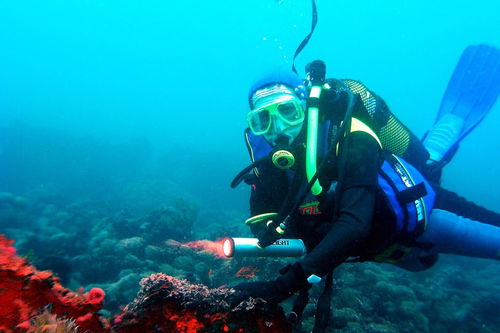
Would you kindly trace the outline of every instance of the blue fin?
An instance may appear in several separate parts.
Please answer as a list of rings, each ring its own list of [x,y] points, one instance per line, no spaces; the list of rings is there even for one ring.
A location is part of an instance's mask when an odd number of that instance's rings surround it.
[[[442,99],[436,121],[423,140],[424,145],[430,153],[432,162],[448,161],[455,152],[460,141],[478,125],[494,105],[500,92],[500,50],[487,45],[474,45],[466,48],[458,62]]]

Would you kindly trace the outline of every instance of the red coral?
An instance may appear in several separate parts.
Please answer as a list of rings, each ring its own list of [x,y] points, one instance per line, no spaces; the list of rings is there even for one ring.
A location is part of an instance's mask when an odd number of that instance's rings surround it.
[[[62,286],[58,278],[48,271],[38,271],[23,258],[16,256],[16,249],[12,246],[13,242],[0,235],[0,305],[0,331],[9,331],[13,329],[19,324],[18,330],[26,329],[30,326],[29,319],[37,314],[40,309],[49,304],[52,306],[52,313],[69,318],[75,318],[80,330],[84,331],[88,330],[101,332],[105,330],[105,326],[96,312],[102,307],[105,294],[100,288],[94,288],[86,294],[76,294]]]
[[[235,275],[236,277],[241,278],[246,278],[248,279],[253,278],[255,277],[257,272],[259,272],[259,269],[252,267],[248,266],[246,267],[241,267]]]
[[[248,303],[244,302],[234,309],[225,301],[233,294],[234,290],[222,287],[209,290],[205,285],[193,284],[158,272],[141,281],[141,288],[136,299],[126,307],[119,316],[115,317],[113,327],[116,331],[125,332],[141,332],[154,330],[164,332],[184,332],[188,333],[205,332],[285,332],[292,331],[286,321],[282,309],[275,305],[268,304],[263,301],[251,299]]]

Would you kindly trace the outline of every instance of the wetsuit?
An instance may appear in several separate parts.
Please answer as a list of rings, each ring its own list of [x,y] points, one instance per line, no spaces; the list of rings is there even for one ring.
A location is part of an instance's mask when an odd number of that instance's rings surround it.
[[[323,276],[350,257],[356,257],[365,260],[376,260],[376,256],[398,242],[415,250],[400,256],[396,253],[395,263],[410,270],[419,270],[431,266],[435,261],[438,252],[493,258],[498,258],[496,251],[500,251],[500,228],[460,218],[457,214],[492,224],[500,225],[500,215],[459,198],[456,194],[442,189],[437,185],[433,186],[437,193],[436,204],[437,214],[430,214],[428,231],[404,237],[396,232],[393,214],[378,184],[378,171],[386,153],[393,153],[404,158],[425,173],[428,155],[421,143],[389,110],[384,101],[358,82],[349,80],[328,80],[331,88],[324,93],[320,102],[323,123],[328,121],[339,125],[347,106],[343,92],[355,93],[357,99],[352,115],[370,127],[380,139],[383,149],[372,136],[364,132],[353,132],[348,135],[339,152],[319,179],[324,189],[336,184],[339,195],[328,195],[316,198],[311,195],[302,203],[299,217],[290,223],[285,237],[300,238],[304,240],[309,253],[299,262],[306,273]],[[247,181],[252,185],[250,204],[252,216],[282,210],[306,182],[304,174],[304,133],[296,139],[292,149],[297,159],[295,167],[290,171],[279,170],[270,163],[261,165],[256,175]],[[264,224],[252,225],[252,230],[256,236],[265,231]],[[328,146],[332,133],[327,133],[317,140]],[[469,243],[469,249],[460,252],[461,240]],[[319,155],[319,164],[324,156]],[[448,234],[440,235],[444,229]],[[484,244],[483,249],[478,243]]]

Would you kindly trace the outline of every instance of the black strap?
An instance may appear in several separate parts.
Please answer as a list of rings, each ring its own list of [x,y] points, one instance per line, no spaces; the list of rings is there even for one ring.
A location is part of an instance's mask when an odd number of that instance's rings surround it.
[[[254,162],[248,166],[238,173],[232,181],[230,185],[230,187],[234,189],[235,188],[245,179],[247,175],[252,169],[257,167],[261,164],[266,160],[266,156]]]
[[[292,69],[297,75],[297,71],[295,67],[295,60],[299,53],[302,51],[309,41],[313,33],[316,26],[318,20],[316,4],[315,5],[315,0],[312,0],[312,24],[310,33],[306,36],[299,46],[295,52],[292,63]]]
[[[425,184],[422,182],[413,186],[400,191],[399,191],[398,195],[398,199],[400,202],[407,203],[413,202],[423,197],[427,194],[427,190]]]
[[[288,321],[292,324],[293,328],[293,332],[302,332],[301,326],[302,318],[304,310],[307,305],[309,301],[309,291],[312,285],[309,285],[304,288],[300,290],[299,294],[294,301],[292,311],[288,316]]]
[[[346,121],[345,127],[346,125],[345,135],[341,139],[342,147],[340,152],[339,150],[339,157],[337,160],[338,165],[337,168],[338,172],[337,179],[337,184],[335,188],[334,196],[333,209],[333,218],[337,219],[339,215],[340,203],[344,178],[345,174],[346,166],[346,154],[349,150],[349,137],[351,132],[350,128],[351,128],[352,117],[349,117]]]
[[[409,221],[408,211],[405,207],[405,205],[409,202],[403,202],[398,194],[399,192],[397,185],[394,183],[393,179],[386,174],[383,170],[378,174],[383,177],[396,192],[396,198],[399,204],[403,209],[402,210],[403,212],[404,230],[408,230],[408,219]]]
[[[315,319],[315,323],[312,333],[326,333],[328,328],[331,310],[331,302],[333,291],[333,270],[325,276],[325,282],[323,291],[317,303],[316,310]]]
[[[314,107],[319,108],[320,106],[320,99],[316,97],[309,97],[307,100],[307,109]]]
[[[302,170],[295,170],[293,177],[289,185],[287,195],[282,205],[279,210],[277,218],[274,219],[277,224],[276,228],[280,222],[284,220],[291,210],[298,210],[297,199],[297,193],[301,193],[300,190],[304,183],[304,176]],[[304,200],[302,199],[299,204]]]

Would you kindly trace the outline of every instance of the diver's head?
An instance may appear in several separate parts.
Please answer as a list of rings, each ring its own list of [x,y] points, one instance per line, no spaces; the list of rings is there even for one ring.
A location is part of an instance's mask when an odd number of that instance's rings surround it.
[[[263,135],[268,142],[273,146],[282,145],[290,145],[300,133],[304,119],[304,105],[305,91],[302,85],[302,82],[295,73],[288,71],[278,70],[272,72],[256,82],[251,88],[249,94],[249,102],[251,111],[247,115],[247,121],[252,132],[256,135]]]

